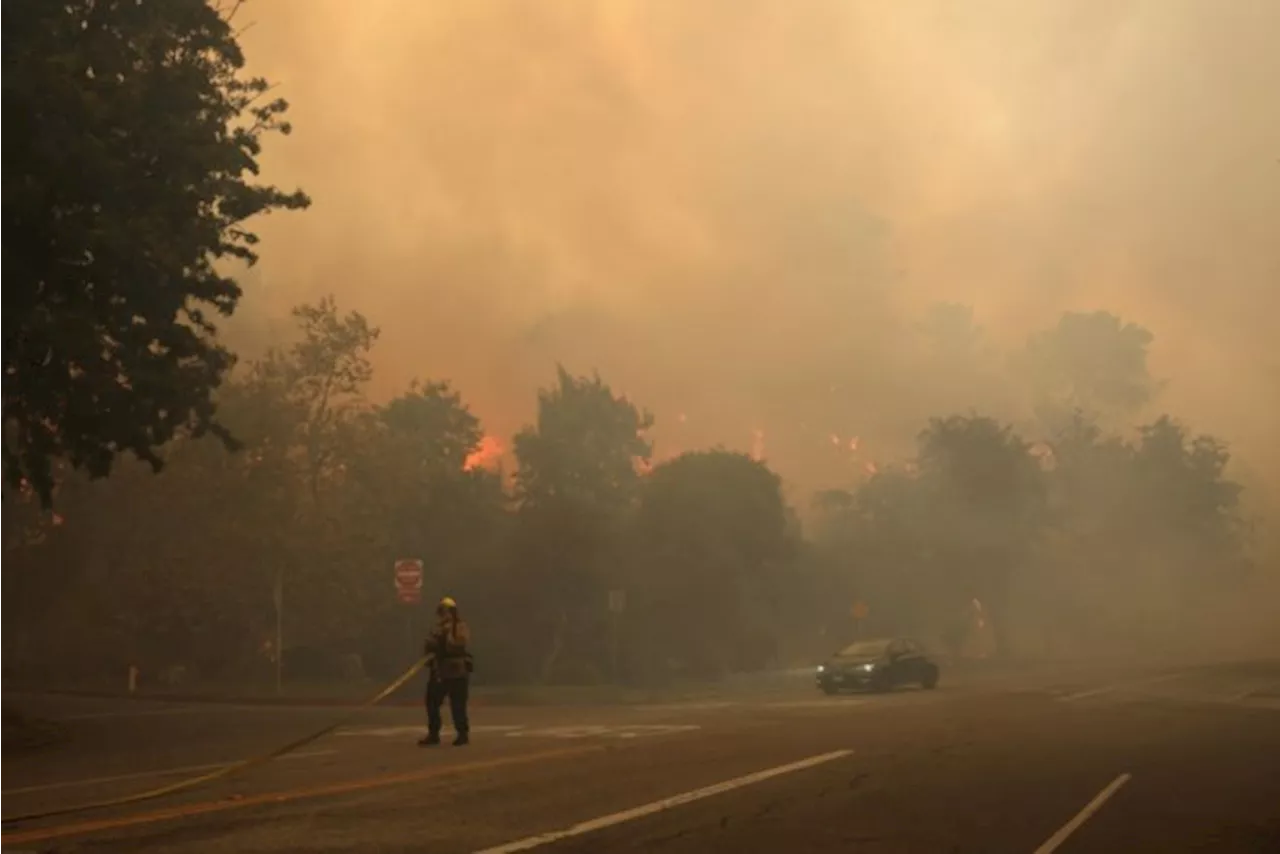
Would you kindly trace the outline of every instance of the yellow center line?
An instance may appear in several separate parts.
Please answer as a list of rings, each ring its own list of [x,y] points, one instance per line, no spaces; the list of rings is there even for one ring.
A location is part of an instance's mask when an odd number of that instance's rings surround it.
[[[470,771],[481,771],[541,761],[568,758],[605,750],[601,745],[544,751],[394,774],[261,794],[234,799],[190,803],[153,811],[5,833],[0,838],[0,845],[6,846],[98,832],[117,830],[160,822],[264,805],[277,804],[306,799],[345,794],[437,778]]]

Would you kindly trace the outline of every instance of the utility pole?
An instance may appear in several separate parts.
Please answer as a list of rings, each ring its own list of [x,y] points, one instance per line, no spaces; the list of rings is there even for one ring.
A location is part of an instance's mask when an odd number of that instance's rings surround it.
[[[275,632],[275,691],[277,696],[282,695],[283,641],[282,623],[283,619],[283,566],[278,564],[275,577],[274,592],[275,615],[276,619]]]
[[[625,609],[626,598],[625,589],[609,590],[608,603],[608,608],[610,615],[610,645],[611,667],[613,674],[614,682],[620,684],[621,680],[619,665],[619,647],[620,621],[621,615]]]

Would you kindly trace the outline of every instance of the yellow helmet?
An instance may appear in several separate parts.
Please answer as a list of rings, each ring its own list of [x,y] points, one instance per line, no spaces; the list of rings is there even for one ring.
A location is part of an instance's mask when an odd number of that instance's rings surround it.
[[[456,609],[457,605],[456,600],[449,596],[445,596],[440,601],[437,608],[446,609]]]

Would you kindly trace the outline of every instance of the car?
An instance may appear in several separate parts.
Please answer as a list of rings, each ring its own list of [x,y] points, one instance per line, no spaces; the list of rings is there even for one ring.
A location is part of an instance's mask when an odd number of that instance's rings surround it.
[[[927,689],[934,689],[939,682],[940,670],[937,663],[926,654],[920,645],[911,638],[860,639],[837,652],[817,669],[816,682],[820,690],[830,695],[846,690],[888,691],[898,686],[915,684]]]

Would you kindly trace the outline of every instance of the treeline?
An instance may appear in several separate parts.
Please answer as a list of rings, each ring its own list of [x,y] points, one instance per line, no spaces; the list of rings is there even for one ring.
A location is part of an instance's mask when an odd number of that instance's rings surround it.
[[[1248,552],[1249,530],[1239,509],[1240,487],[1223,476],[1228,454],[1222,443],[1208,436],[1191,437],[1179,423],[1165,415],[1140,428],[1132,442],[1108,434],[1078,414],[1048,441],[1030,445],[1007,426],[981,416],[936,418],[920,435],[917,461],[879,473],[856,490],[822,493],[815,547],[829,567],[846,566],[841,594],[856,590],[880,606],[886,624],[900,631],[935,637],[951,649],[963,649],[974,626],[990,625],[986,651],[1052,657],[1079,655],[1127,656],[1222,652],[1241,637],[1232,621],[1257,616],[1242,607],[1243,593],[1254,580]]]
[[[287,666],[290,648],[359,655],[372,676],[398,671],[415,651],[434,596],[447,592],[459,599],[475,633],[486,679],[506,681],[650,680],[671,669],[705,674],[766,665],[773,653],[770,620],[799,541],[774,472],[746,456],[720,451],[687,454],[649,470],[651,417],[598,379],[561,372],[538,399],[537,420],[513,439],[516,470],[507,473],[459,393],[444,383],[419,382],[385,404],[370,403],[365,395],[377,332],[359,313],[343,314],[328,300],[294,310],[300,338],[288,351],[271,352],[222,387],[218,417],[242,446],[229,454],[215,438],[182,438],[168,445],[163,472],[122,460],[109,478],[93,481],[65,472],[48,513],[31,491],[5,501],[6,583],[6,618],[6,660],[13,669],[47,668],[44,679],[85,678],[137,664],[147,674],[178,667],[204,679],[271,678],[277,599],[281,603]],[[396,601],[391,565],[400,556],[424,560],[426,601],[418,608]]]
[[[911,633],[959,654],[987,627],[991,654],[1050,655],[1173,649],[1214,603],[1247,582],[1247,535],[1223,445],[1161,416],[1127,440],[1108,434],[1077,406],[1033,444],[999,421],[975,414],[932,419],[920,434],[916,459],[885,467],[853,488],[817,495],[805,528],[785,501],[780,478],[762,460],[720,449],[691,451],[654,465],[650,415],[596,377],[560,372],[537,399],[536,419],[511,442],[515,467],[509,471],[458,391],[444,383],[420,381],[384,404],[366,397],[378,331],[360,313],[342,313],[332,299],[296,308],[297,342],[244,367],[218,393],[218,416],[241,446],[229,454],[217,438],[184,436],[167,445],[163,472],[122,460],[108,479],[91,480],[62,469],[50,511],[29,491],[9,492],[4,503],[6,668],[41,682],[92,679],[136,663],[146,675],[181,667],[191,679],[238,681],[272,679],[277,618],[282,624],[289,678],[315,678],[301,657],[358,660],[371,677],[396,673],[414,653],[434,596],[457,596],[475,632],[482,678],[497,682],[652,684],[681,676],[706,678],[811,660],[853,635],[852,603],[868,603],[863,632]],[[400,556],[424,560],[426,597],[421,607],[396,600],[391,565]]]

